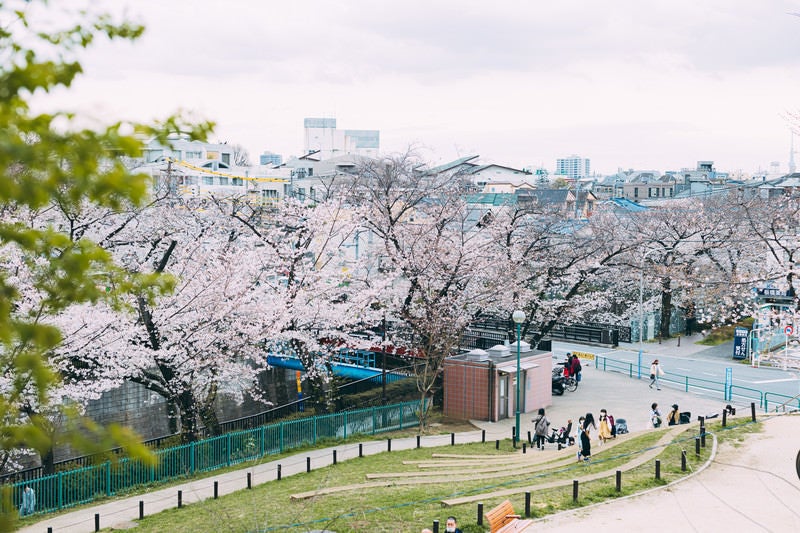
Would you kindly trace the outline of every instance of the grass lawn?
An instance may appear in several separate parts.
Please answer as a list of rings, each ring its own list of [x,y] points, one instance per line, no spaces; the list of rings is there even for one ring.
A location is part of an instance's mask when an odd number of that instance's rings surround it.
[[[465,477],[442,470],[441,479],[433,483],[362,488],[304,499],[291,499],[292,494],[351,484],[366,483],[366,473],[395,472],[419,472],[419,466],[403,462],[431,459],[434,453],[495,456],[501,461],[515,453],[509,441],[501,442],[500,450],[495,450],[494,442],[388,452],[356,459],[256,486],[252,489],[157,514],[140,521],[136,530],[142,532],[195,532],[218,531],[231,532],[331,530],[339,533],[359,531],[417,532],[440,519],[440,531],[444,531],[444,519],[451,514],[457,516],[463,533],[485,531],[477,522],[477,503],[471,503],[442,508],[443,499],[565,480],[566,486],[531,491],[531,514],[536,517],[633,493],[666,484],[690,473],[708,458],[711,443],[696,456],[694,440],[698,428],[693,425],[671,444],[659,449],[657,458],[661,461],[661,480],[655,480],[654,460],[622,473],[622,490],[617,492],[613,473],[599,480],[581,483],[577,502],[573,501],[571,481],[598,472],[625,470],[625,465],[653,446],[663,433],[659,431],[643,432],[604,450],[602,446],[593,445],[595,457],[591,464],[564,463],[564,457],[553,454],[553,461],[543,465],[535,472],[512,472],[505,476],[481,479],[479,474]],[[707,426],[722,440],[740,441],[750,432],[759,430],[759,424],[732,426],[722,432],[721,421]],[[509,497],[517,513],[525,515],[524,492]],[[505,497],[486,498],[482,502],[486,511],[501,502]],[[681,453],[686,451],[687,471],[681,471]],[[487,466],[495,462],[490,456],[481,460]]]

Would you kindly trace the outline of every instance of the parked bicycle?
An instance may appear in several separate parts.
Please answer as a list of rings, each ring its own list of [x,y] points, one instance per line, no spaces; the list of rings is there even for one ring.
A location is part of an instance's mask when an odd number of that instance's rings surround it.
[[[563,368],[560,364],[559,366],[553,368],[553,392],[559,395],[563,394],[563,391],[566,390],[573,393],[578,387],[578,381],[573,375],[565,376]]]

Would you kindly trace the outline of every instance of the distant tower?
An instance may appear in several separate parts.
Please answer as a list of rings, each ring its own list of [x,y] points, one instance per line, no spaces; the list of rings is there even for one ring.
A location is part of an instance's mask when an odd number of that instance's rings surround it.
[[[790,132],[791,135],[790,140],[791,138],[790,145],[790,154],[788,166],[789,173],[791,174],[795,173],[796,169],[796,165],[794,159],[794,154],[795,152],[793,143],[794,137],[793,131]]]

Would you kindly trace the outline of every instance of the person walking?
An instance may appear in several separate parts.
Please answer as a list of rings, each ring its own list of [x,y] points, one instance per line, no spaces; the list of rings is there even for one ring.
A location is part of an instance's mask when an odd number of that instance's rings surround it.
[[[661,414],[658,408],[658,404],[654,402],[651,405],[650,421],[653,428],[657,428],[661,426],[662,422]]]
[[[35,510],[36,499],[35,492],[29,485],[26,485],[23,491],[22,496],[22,500],[20,508],[19,513],[21,517],[27,516],[33,514]]]
[[[660,367],[659,360],[655,359],[652,363],[650,369],[650,377],[651,381],[649,386],[652,390],[654,384],[656,385],[656,389],[660,391],[660,383],[659,378],[664,375],[664,370]]]
[[[593,415],[591,413],[587,413],[585,417],[581,417],[579,427],[581,450],[576,454],[579,462],[582,458],[584,462],[589,462],[591,454],[591,437],[590,430],[597,427],[595,423]]]
[[[539,408],[537,417],[532,420],[534,424],[534,441],[537,448],[543,450],[549,430],[550,422],[545,415],[545,408]]]

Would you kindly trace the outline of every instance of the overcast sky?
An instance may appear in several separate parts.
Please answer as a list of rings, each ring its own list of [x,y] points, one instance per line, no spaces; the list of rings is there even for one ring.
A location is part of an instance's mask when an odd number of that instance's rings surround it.
[[[304,117],[334,117],[340,129],[378,129],[383,152],[401,152],[413,145],[432,163],[478,153],[483,161],[516,166],[543,166],[553,171],[556,158],[574,154],[591,159],[592,169],[605,174],[624,168],[668,170],[694,166],[698,160],[713,160],[718,170],[754,172],[778,160],[785,171],[789,157],[790,129],[786,114],[800,110],[800,22],[800,0],[762,0],[486,1],[260,0],[102,0],[102,4],[148,26],[145,35],[136,43],[102,43],[83,57],[85,74],[67,94],[56,94],[53,101],[101,119],[133,118],[146,121],[184,108],[219,124],[212,139],[244,145],[254,162],[265,149],[287,156],[302,154]]]

